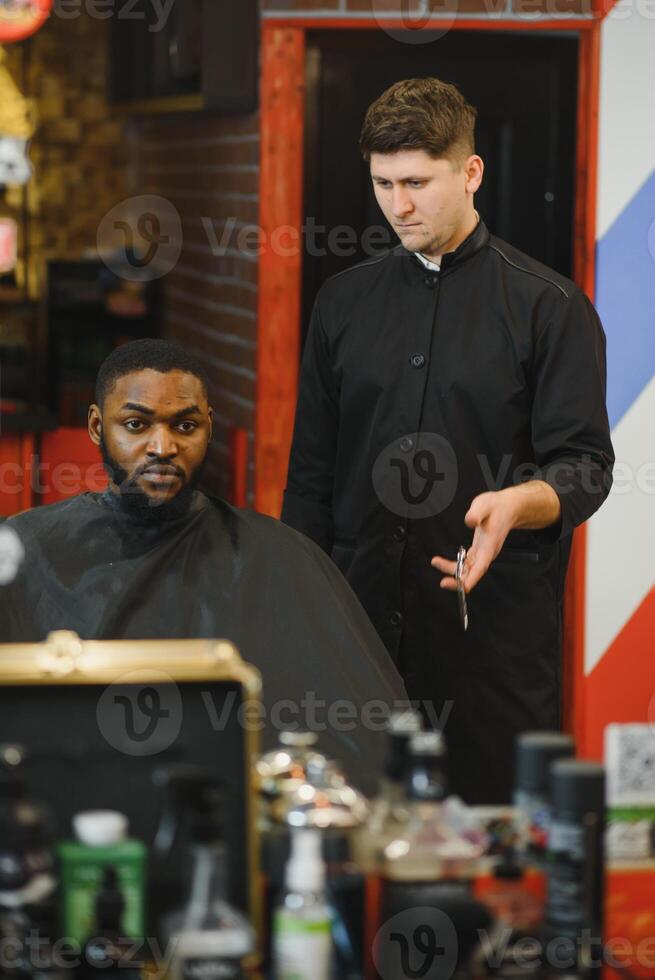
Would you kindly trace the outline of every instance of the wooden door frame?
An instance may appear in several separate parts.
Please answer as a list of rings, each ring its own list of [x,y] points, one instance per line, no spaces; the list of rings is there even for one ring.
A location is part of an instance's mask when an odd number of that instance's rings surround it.
[[[279,518],[286,476],[296,403],[301,349],[302,239],[303,216],[305,57],[308,31],[397,28],[398,20],[383,23],[371,17],[352,18],[297,16],[264,18],[262,29],[260,208],[261,246],[259,276],[256,415],[255,426],[255,509]],[[450,30],[525,31],[561,30],[579,37],[576,169],[574,216],[573,278],[592,299],[595,292],[596,204],[598,153],[598,127],[601,23],[613,5],[613,0],[596,0],[592,15],[578,18],[505,19],[457,19]],[[584,526],[575,532],[565,598],[564,633],[563,713],[565,726],[581,739],[584,731],[584,640],[586,535]]]

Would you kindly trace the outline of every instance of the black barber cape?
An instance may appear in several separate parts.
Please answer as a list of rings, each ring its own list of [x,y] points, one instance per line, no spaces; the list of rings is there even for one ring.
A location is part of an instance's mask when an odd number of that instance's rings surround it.
[[[383,756],[384,736],[380,734],[382,707],[372,708],[372,726],[360,723],[373,702],[406,701],[406,694],[390,658],[351,589],[330,560],[312,542],[278,522],[253,512],[241,511],[196,492],[188,516],[154,526],[134,523],[108,491],[105,495],[89,493],[17,516],[4,525],[18,531],[27,557],[12,584],[0,589],[0,642],[39,642],[52,630],[75,630],[83,639],[226,638],[235,643],[243,658],[261,670],[267,720],[276,704],[280,706],[279,722],[303,729],[307,720],[319,733],[319,748],[343,763],[347,773],[366,790],[374,791]],[[276,732],[269,726],[264,741],[274,745]],[[308,691],[314,707],[302,707]]]
[[[432,699],[449,747],[453,787],[471,802],[504,802],[511,793],[515,733],[530,728],[557,728],[560,722],[561,603],[572,530],[598,508],[609,491],[613,456],[605,404],[605,340],[598,317],[584,294],[571,282],[490,235],[482,222],[457,250],[443,257],[440,274],[428,271],[416,256],[400,247],[334,276],[319,291],[305,348],[283,520],[317,541],[343,569],[402,673],[411,699]],[[512,532],[495,564],[469,597],[470,629],[465,634],[460,624],[456,595],[438,588],[441,575],[429,565],[435,554],[455,559],[459,545],[470,546],[473,533],[463,522],[474,496],[535,478],[550,482],[561,497],[562,522],[542,532]]]

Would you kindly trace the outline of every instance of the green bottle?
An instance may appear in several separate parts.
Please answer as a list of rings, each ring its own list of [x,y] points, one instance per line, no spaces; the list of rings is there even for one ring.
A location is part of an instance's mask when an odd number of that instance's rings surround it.
[[[125,905],[122,922],[125,938],[141,938],[145,937],[146,847],[141,841],[128,839],[128,820],[124,815],[113,811],[87,811],[73,817],[73,827],[77,840],[60,843],[57,848],[60,873],[61,917],[62,935],[83,945],[96,928],[96,899],[104,880],[107,867],[114,867]]]

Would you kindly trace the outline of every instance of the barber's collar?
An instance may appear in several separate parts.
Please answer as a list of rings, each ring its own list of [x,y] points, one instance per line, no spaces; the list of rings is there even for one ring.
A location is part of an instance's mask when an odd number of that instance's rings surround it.
[[[420,262],[424,265],[427,270],[434,272],[440,272],[440,264],[435,263],[429,260],[421,253],[417,251],[416,256]]]
[[[489,233],[484,223],[476,212],[478,220],[476,226],[466,239],[454,251],[443,254],[438,266],[417,252],[410,252],[401,245],[398,253],[412,258],[417,270],[421,270],[425,276],[424,268],[429,268],[433,273],[438,271],[442,276],[464,263],[486,245],[489,240]]]

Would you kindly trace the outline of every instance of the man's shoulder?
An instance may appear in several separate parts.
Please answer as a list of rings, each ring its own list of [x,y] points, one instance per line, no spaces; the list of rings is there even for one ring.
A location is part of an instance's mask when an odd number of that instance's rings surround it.
[[[565,299],[570,299],[580,294],[580,289],[573,281],[535,259],[508,243],[492,235],[486,247],[497,263],[503,267],[509,276],[527,290],[539,294],[549,288],[557,295]]]
[[[322,285],[319,291],[319,298],[328,301],[352,293],[359,293],[369,285],[375,284],[381,276],[387,276],[393,260],[401,255],[401,249],[397,246],[369,257],[329,277]]]
[[[81,513],[97,505],[98,494],[92,493],[83,493],[55,503],[41,506],[37,506],[13,516],[7,520],[6,525],[11,527],[19,533],[26,532],[40,533],[63,519],[78,519]]]
[[[221,498],[208,496],[213,506],[219,513],[224,524],[232,533],[235,539],[242,538],[244,533],[248,535],[253,548],[269,550],[279,559],[286,555],[287,561],[305,558],[319,562],[330,561],[326,554],[314,541],[277,519],[253,510],[236,507]]]

